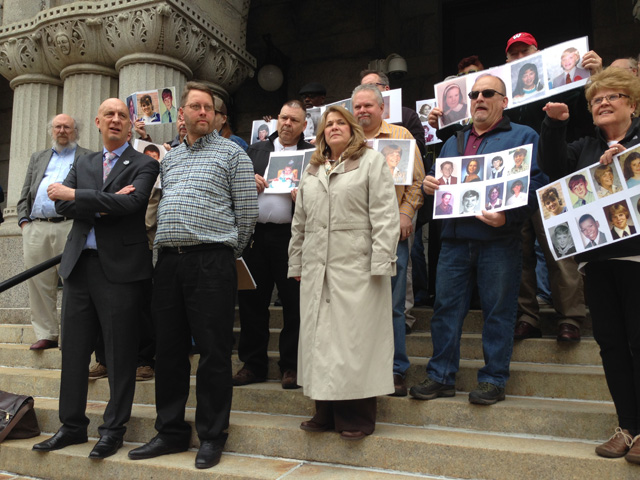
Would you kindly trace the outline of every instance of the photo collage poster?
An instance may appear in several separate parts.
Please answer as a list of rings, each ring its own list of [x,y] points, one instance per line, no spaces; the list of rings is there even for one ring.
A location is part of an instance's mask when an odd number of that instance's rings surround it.
[[[379,152],[384,156],[394,180],[394,185],[411,185],[413,180],[413,168],[414,164],[416,143],[415,139],[377,139],[373,141],[373,148]]]
[[[435,99],[430,99],[426,100],[422,100],[416,101],[416,111],[423,126],[425,138],[425,144],[429,145],[443,142],[436,135],[437,130],[430,126],[428,122],[428,117],[430,112],[436,105]]]
[[[520,106],[568,90],[584,86],[591,73],[581,66],[581,58],[589,49],[587,36],[558,44],[513,62],[449,80],[434,85],[436,104],[444,111],[439,121],[439,128],[470,118],[470,100],[468,95],[478,77],[489,74],[501,78],[505,84],[509,102],[507,109]]]
[[[269,162],[266,169],[264,177],[269,185],[263,192],[268,194],[279,193],[289,193],[293,189],[298,187],[301,176],[302,176],[305,153],[304,149],[300,151],[290,151],[272,152],[269,158]]]
[[[522,146],[488,154],[457,157],[438,158],[435,165],[436,179],[440,186],[435,192],[433,218],[442,219],[480,215],[483,210],[494,212],[515,208],[528,204],[531,160],[533,145],[527,144]]]
[[[268,137],[277,130],[277,119],[273,119],[267,123],[265,120],[254,120],[252,123],[251,138],[250,145],[261,141],[268,141]]]
[[[177,104],[178,100],[176,96],[175,87],[165,87],[160,89],[135,92],[125,98],[125,102],[128,108],[131,122],[134,123],[138,120],[143,120],[145,125],[175,123],[177,122],[178,112]]]
[[[614,157],[614,161],[608,165],[596,164],[572,173],[537,190],[538,200],[549,247],[556,259],[564,258],[632,237],[638,234],[640,222],[640,146],[635,146]]]

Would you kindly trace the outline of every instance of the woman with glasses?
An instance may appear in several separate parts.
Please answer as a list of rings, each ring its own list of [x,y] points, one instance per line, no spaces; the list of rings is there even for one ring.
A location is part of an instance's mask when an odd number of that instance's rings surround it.
[[[637,283],[640,276],[640,238],[635,237],[589,250],[576,256],[585,275],[585,293],[589,301],[594,336],[599,346],[606,379],[618,415],[618,426],[610,439],[596,448],[597,455],[610,458],[624,457],[628,462],[640,464],[640,325],[637,308]],[[549,102],[543,109],[546,113],[542,126],[538,150],[538,163],[552,181],[598,162],[606,166],[613,161],[613,156],[632,146],[640,144],[640,121],[637,117],[640,110],[640,78],[634,76],[628,71],[617,68],[609,68],[589,78],[586,88],[586,97],[596,128],[596,137],[585,137],[569,144],[565,143],[566,127],[570,114],[566,104]]]

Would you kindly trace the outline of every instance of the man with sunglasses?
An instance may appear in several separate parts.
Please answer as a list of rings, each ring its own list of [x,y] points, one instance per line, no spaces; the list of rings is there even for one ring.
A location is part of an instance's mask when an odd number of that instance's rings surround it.
[[[441,249],[436,278],[436,297],[431,325],[434,353],[427,366],[427,379],[409,389],[412,396],[422,400],[455,396],[455,377],[459,367],[459,344],[463,321],[468,311],[475,277],[480,295],[484,319],[482,340],[485,364],[478,372],[478,387],[469,394],[469,402],[482,405],[491,405],[505,398],[504,389],[509,376],[509,367],[513,343],[513,331],[516,320],[516,306],[521,269],[521,225],[536,208],[535,190],[541,185],[541,174],[532,158],[531,181],[528,205],[500,212],[483,211],[474,217],[443,219]],[[450,157],[489,154],[532,143],[535,154],[539,135],[531,128],[513,123],[503,113],[508,104],[505,85],[499,77],[484,75],[478,78],[469,93],[473,123],[465,127],[444,144],[440,157]],[[423,187],[426,193],[432,195],[439,187],[433,167],[424,180]]]

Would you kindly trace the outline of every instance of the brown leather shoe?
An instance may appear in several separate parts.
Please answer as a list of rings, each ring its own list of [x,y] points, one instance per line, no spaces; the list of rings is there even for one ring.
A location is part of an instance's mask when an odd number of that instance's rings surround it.
[[[100,363],[96,363],[93,367],[90,368],[89,373],[89,380],[94,380],[106,377],[108,376],[108,374],[106,366]]]
[[[30,350],[41,350],[53,348],[57,348],[58,347],[58,343],[57,341],[42,339],[36,342],[30,346]]]
[[[406,385],[405,380],[400,374],[393,374],[394,388],[394,393],[388,395],[390,396],[403,397],[407,396],[407,389]]]
[[[608,441],[596,447],[595,451],[600,456],[608,458],[618,458],[624,456],[629,450],[634,440],[630,435],[628,430],[617,427],[614,434],[610,438]],[[640,452],[639,448],[637,452]]]
[[[313,420],[309,420],[301,423],[299,427],[303,430],[311,432],[323,432],[332,429],[333,427],[329,425],[325,424],[321,424]]]
[[[361,431],[346,431],[346,430],[341,432],[340,437],[346,440],[354,441],[359,440],[360,440],[366,437],[365,433]]]
[[[542,333],[540,329],[527,322],[523,321],[518,321],[515,328],[514,333],[514,340],[520,340],[532,338],[542,338]]]
[[[633,438],[631,447],[628,452],[625,456],[625,460],[631,463],[640,464],[640,435],[638,435]]]
[[[297,389],[301,387],[297,383],[297,371],[293,370],[285,370],[283,373],[281,383],[283,389]]]
[[[154,376],[154,369],[150,366],[139,366],[136,370],[136,381],[144,381],[152,379]]]
[[[247,368],[243,367],[233,376],[232,380],[233,386],[241,386],[256,383],[264,382],[267,379],[264,377],[259,377],[253,372]]]
[[[580,328],[572,324],[564,323],[559,324],[559,332],[557,338],[557,342],[579,342],[581,338],[580,333]]]

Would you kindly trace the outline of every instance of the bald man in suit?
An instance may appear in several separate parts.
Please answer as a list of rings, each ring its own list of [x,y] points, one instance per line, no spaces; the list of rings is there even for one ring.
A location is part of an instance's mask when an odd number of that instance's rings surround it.
[[[55,183],[48,187],[48,196],[56,202],[56,211],[63,216],[73,218],[74,222],[63,253],[60,272],[64,280],[62,333],[65,343],[62,353],[62,365],[59,414],[62,426],[52,438],[33,446],[34,450],[51,451],[87,441],[87,428],[89,421],[85,414],[88,385],[88,369],[98,332],[101,331],[104,342],[110,392],[110,399],[104,413],[104,423],[98,428],[100,438],[88,458],[100,459],[113,455],[121,447],[133,400],[137,357],[139,300],[142,296],[142,282],[152,276],[152,260],[146,235],[145,212],[150,194],[159,172],[159,162],[134,150],[127,142],[131,124],[127,107],[120,99],[107,99],[100,106],[95,122],[102,135],[104,151],[82,156],[75,162],[63,184]]]

